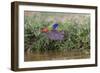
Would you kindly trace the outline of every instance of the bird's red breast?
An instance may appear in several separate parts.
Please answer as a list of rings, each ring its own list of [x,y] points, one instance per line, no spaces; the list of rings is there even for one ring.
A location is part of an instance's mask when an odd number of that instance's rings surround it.
[[[44,28],[40,31],[44,32],[48,32],[49,31],[48,28]]]

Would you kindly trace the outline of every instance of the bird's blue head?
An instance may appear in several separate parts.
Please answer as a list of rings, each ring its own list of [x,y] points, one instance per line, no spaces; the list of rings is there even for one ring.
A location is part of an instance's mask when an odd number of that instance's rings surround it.
[[[53,25],[53,30],[56,30],[58,26],[58,24],[56,23],[54,24]]]

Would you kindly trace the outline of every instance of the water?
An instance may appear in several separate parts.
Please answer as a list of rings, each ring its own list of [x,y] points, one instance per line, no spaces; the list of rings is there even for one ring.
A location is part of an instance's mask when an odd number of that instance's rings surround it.
[[[40,52],[26,53],[25,51],[24,57],[24,61],[37,61],[50,60],[64,60],[69,59],[67,60],[72,59],[83,59],[90,58],[90,53],[89,52],[87,53],[88,52],[78,51],[69,51],[63,52],[59,52],[55,51],[57,52],[51,51],[47,51],[49,52],[38,53]]]

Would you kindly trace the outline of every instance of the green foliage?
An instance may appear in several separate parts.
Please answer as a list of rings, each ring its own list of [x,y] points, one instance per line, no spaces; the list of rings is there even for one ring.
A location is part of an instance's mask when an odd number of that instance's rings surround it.
[[[31,49],[29,50],[34,51],[41,52],[50,50],[53,51],[57,50],[60,51],[70,50],[77,49],[81,50],[82,49],[86,50],[90,49],[90,27],[89,18],[87,17],[85,22],[83,23],[77,23],[73,21],[69,20],[67,20],[63,22],[59,21],[58,24],[59,22],[59,28],[64,30],[65,34],[64,32],[64,40],[61,41],[59,40],[56,41],[48,39],[46,35],[44,35],[46,34],[41,32],[41,28],[48,26],[51,26],[49,25],[53,24],[54,21],[53,20],[49,21],[46,21],[46,17],[50,17],[48,15],[40,14],[41,15],[25,16],[25,17],[24,36],[25,42],[24,40],[25,44],[24,42],[25,46],[25,49]]]

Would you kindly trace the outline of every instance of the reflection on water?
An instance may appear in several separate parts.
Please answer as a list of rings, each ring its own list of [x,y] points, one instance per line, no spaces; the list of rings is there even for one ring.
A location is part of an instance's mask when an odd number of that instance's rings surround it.
[[[24,61],[36,61],[49,60],[59,60],[72,59],[79,59],[90,58],[90,53],[85,51],[84,52],[82,51],[73,51],[61,52],[57,52],[50,51],[41,53],[37,52],[27,53],[25,51],[24,57]]]

